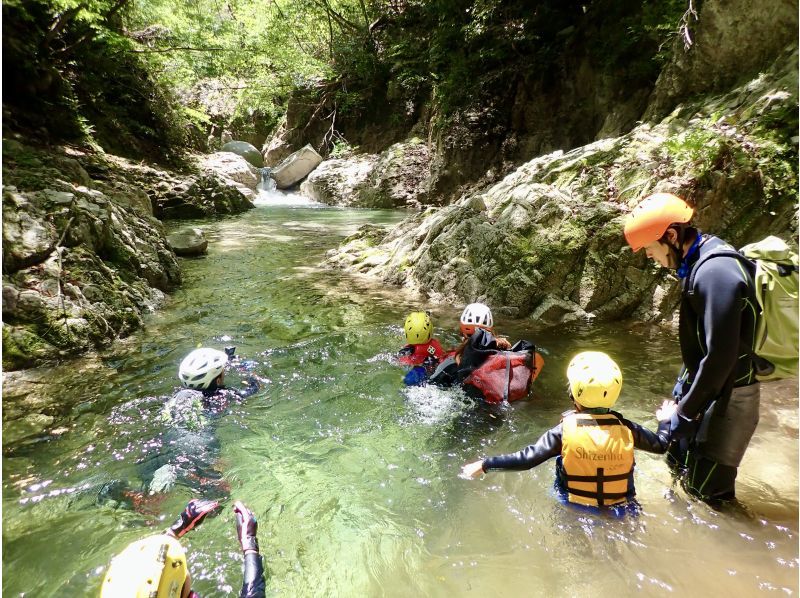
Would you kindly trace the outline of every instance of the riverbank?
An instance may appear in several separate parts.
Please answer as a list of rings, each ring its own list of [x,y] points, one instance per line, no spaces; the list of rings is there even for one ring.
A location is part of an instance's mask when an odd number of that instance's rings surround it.
[[[165,295],[181,283],[180,269],[160,218],[217,217],[241,212],[254,207],[229,178],[189,161],[184,171],[167,170],[87,148],[30,146],[14,139],[3,139],[3,369],[15,370],[55,361],[105,346],[141,327],[143,314],[156,310],[165,300]]]

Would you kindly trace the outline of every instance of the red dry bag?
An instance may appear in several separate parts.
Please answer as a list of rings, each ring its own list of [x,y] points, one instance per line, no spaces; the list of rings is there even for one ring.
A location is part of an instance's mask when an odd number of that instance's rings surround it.
[[[533,352],[525,351],[502,351],[488,357],[484,363],[470,374],[463,382],[463,386],[472,386],[480,392],[487,403],[494,404],[500,403],[506,400],[510,402],[524,398],[529,394],[531,383],[535,380],[544,364],[543,358],[534,350]]]

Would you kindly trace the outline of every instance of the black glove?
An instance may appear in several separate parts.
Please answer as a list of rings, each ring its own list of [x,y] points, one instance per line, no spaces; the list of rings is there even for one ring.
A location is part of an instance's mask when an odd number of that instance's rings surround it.
[[[672,416],[670,423],[670,435],[672,440],[679,440],[683,439],[690,440],[696,435],[701,421],[686,418],[676,411]]]
[[[257,553],[259,549],[257,537],[257,521],[255,515],[240,501],[236,501],[233,506],[236,519],[237,534],[243,552],[254,551]]]
[[[430,376],[434,371],[438,365],[439,361],[436,357],[432,356],[427,356],[423,361],[422,365],[425,369],[427,376]]]
[[[169,528],[176,537],[180,538],[189,531],[200,525],[205,517],[211,512],[219,506],[218,502],[213,500],[197,499],[192,499],[187,505],[183,512],[180,514],[174,524]]]
[[[236,350],[236,346],[228,346],[224,348],[224,351],[229,358],[233,358]]]

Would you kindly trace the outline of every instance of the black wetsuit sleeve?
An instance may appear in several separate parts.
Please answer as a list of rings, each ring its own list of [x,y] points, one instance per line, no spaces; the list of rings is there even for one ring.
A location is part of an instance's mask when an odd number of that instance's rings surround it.
[[[240,598],[265,598],[266,586],[262,556],[256,553],[251,552],[244,555],[244,579],[240,594]]]
[[[654,453],[665,453],[669,444],[670,438],[670,421],[668,420],[659,423],[658,429],[655,433],[630,420],[621,417],[622,423],[632,432],[635,448],[644,451]]]
[[[396,354],[397,357],[412,355],[414,351],[413,347],[410,345],[406,345],[400,349]]]
[[[502,470],[525,470],[533,468],[551,458],[561,454],[562,444],[562,428],[560,423],[546,432],[533,444],[515,453],[486,458],[483,463],[483,471]]]
[[[256,393],[260,388],[260,383],[254,376],[250,375],[244,380],[245,385],[242,387],[234,390],[238,397],[243,399],[248,397]]]
[[[679,403],[679,413],[688,419],[692,419],[705,409],[719,394],[737,364],[740,338],[742,299],[747,289],[747,282],[736,267],[729,267],[728,258],[720,257],[701,264],[702,272],[697,274],[694,286],[694,294],[703,322],[706,352],[700,363],[691,386]]]

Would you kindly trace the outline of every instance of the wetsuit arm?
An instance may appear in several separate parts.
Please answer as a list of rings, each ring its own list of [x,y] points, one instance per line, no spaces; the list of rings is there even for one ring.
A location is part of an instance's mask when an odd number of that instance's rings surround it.
[[[493,470],[526,470],[534,467],[553,457],[560,455],[562,446],[562,429],[560,423],[546,432],[533,444],[515,453],[486,458],[483,462],[483,470],[487,472]]]
[[[685,418],[692,419],[705,410],[712,401],[716,399],[737,363],[740,339],[740,330],[742,318],[742,298],[746,290],[746,281],[738,270],[726,266],[727,259],[721,257],[701,265],[702,271],[696,278],[694,291],[700,307],[705,333],[705,345],[707,352],[700,362],[698,369],[691,386],[679,403],[679,414]]]
[[[396,357],[399,357],[408,356],[412,355],[414,351],[413,347],[409,344],[404,346],[396,353]]]
[[[258,392],[261,386],[257,378],[250,374],[248,377],[244,379],[244,386],[235,390],[235,392],[239,398],[244,399]]]
[[[244,578],[240,594],[240,598],[265,598],[266,586],[264,572],[262,556],[256,552],[249,551],[244,554]]]
[[[666,452],[668,446],[670,441],[670,419],[659,422],[658,429],[655,433],[640,425],[624,418],[621,419],[624,425],[632,432],[635,448],[648,452],[660,454]]]

